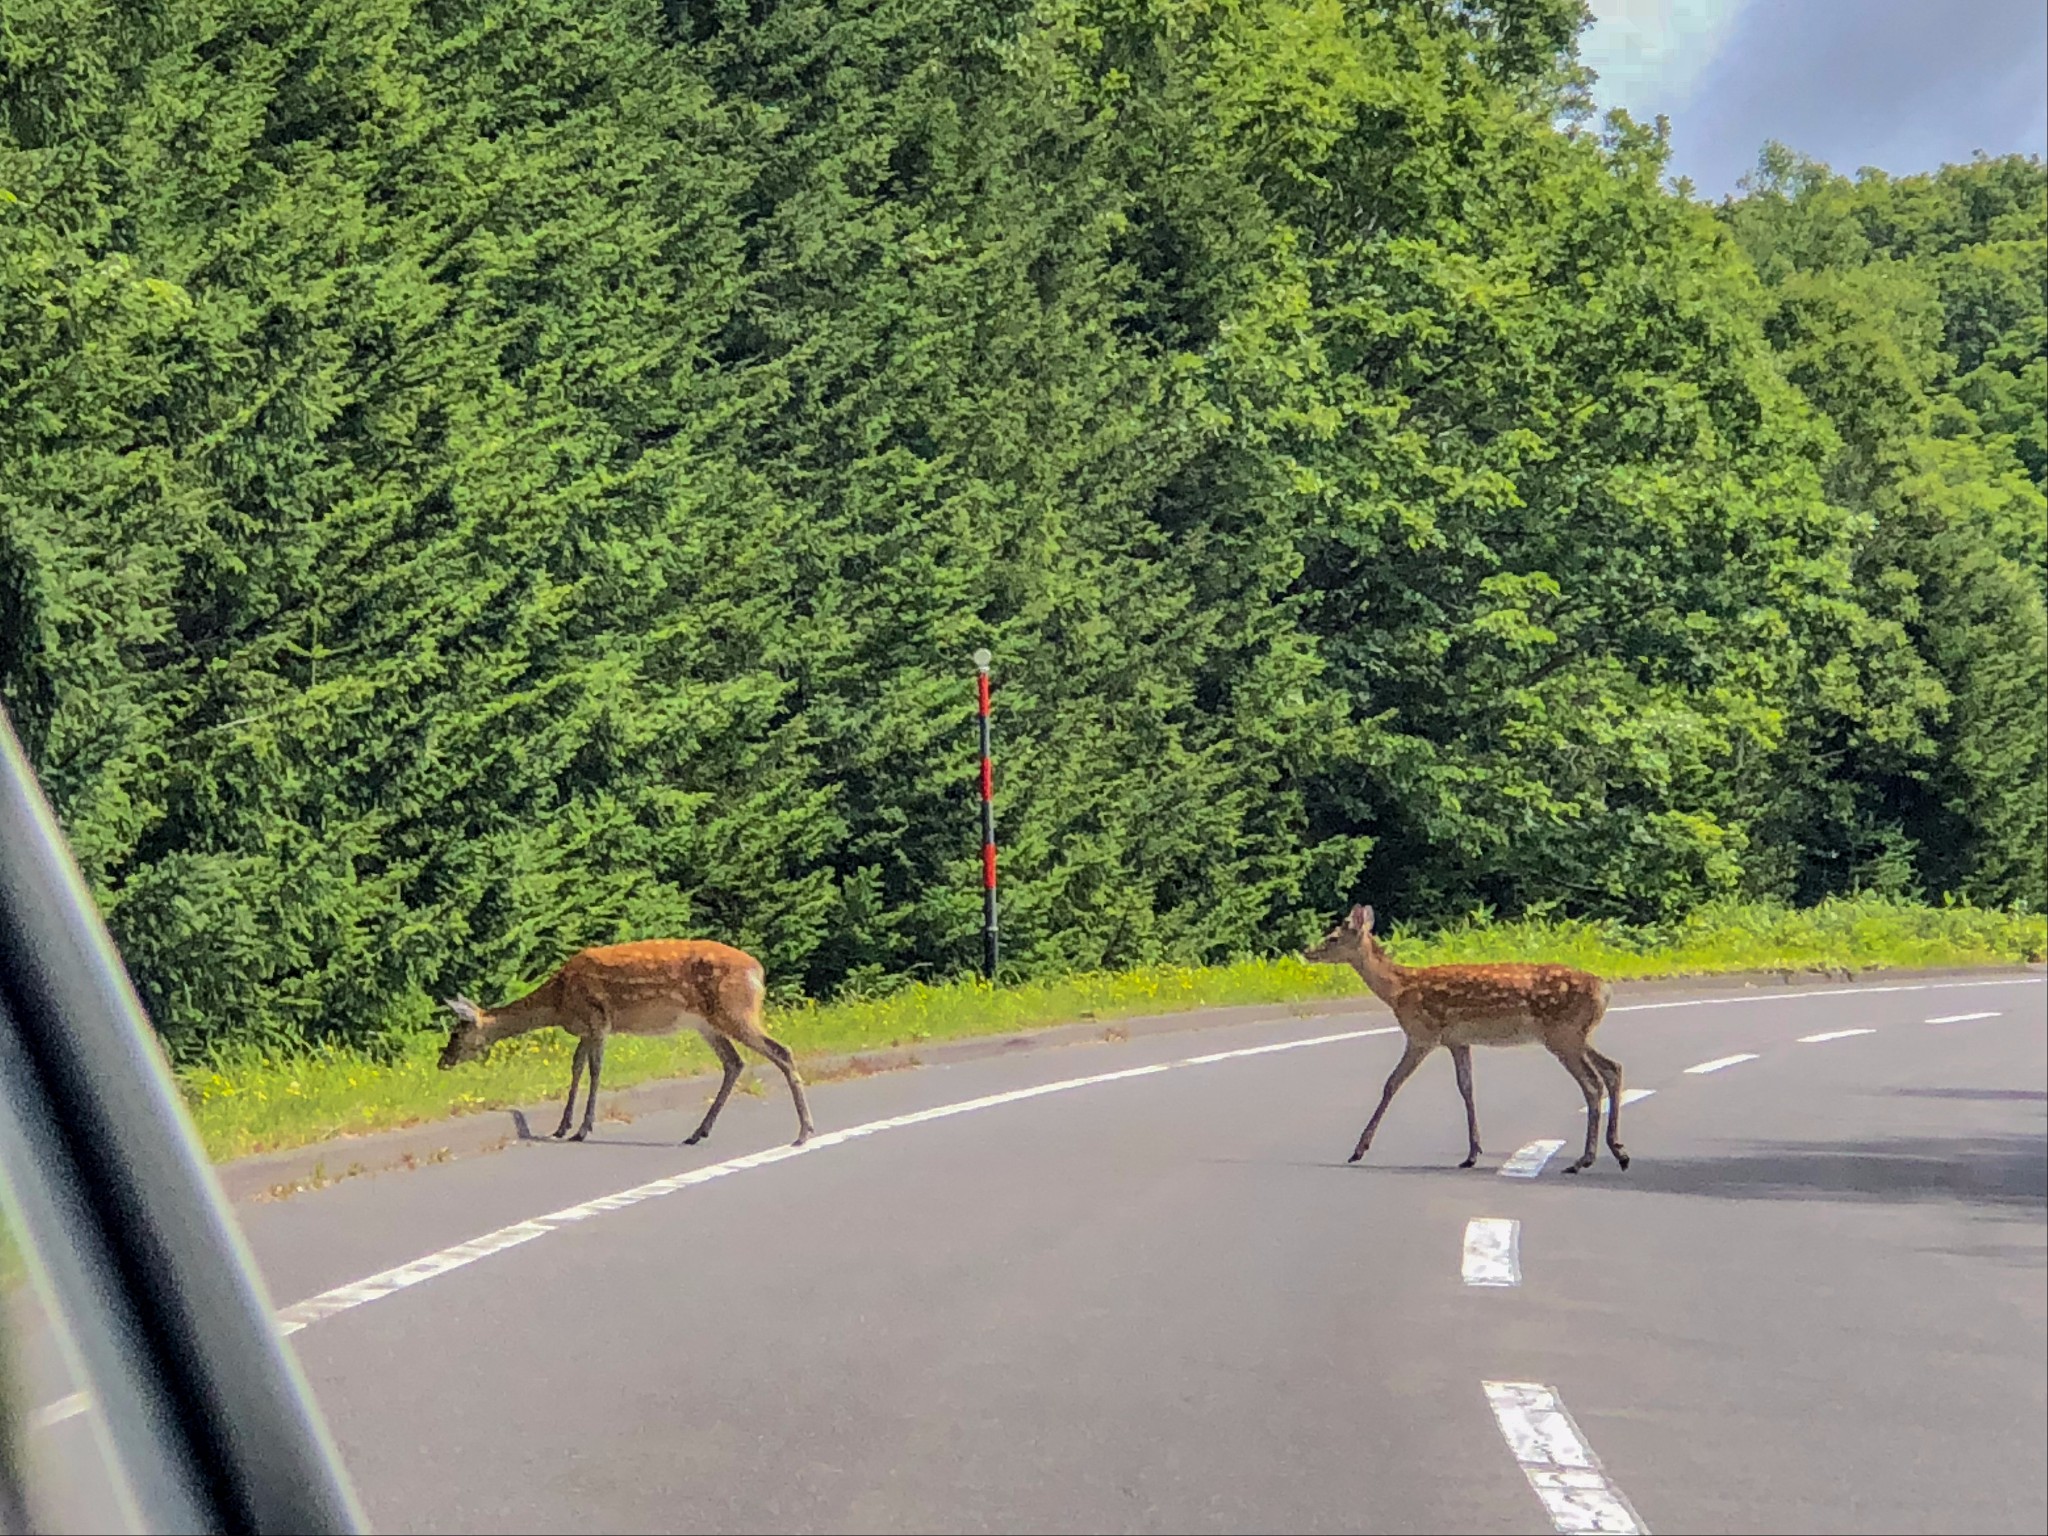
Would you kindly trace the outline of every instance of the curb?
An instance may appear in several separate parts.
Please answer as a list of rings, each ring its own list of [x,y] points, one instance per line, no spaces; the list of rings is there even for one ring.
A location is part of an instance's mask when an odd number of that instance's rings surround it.
[[[342,1137],[215,1165],[215,1176],[230,1201],[279,1199],[354,1177],[396,1171],[500,1150],[533,1137],[527,1120],[550,1120],[559,1114],[559,1100],[487,1111],[404,1128]],[[1286,1004],[1244,1005],[1097,1020],[920,1045],[799,1058],[806,1080],[815,1083],[924,1066],[946,1065],[1035,1051],[1206,1029],[1314,1018],[1356,1018],[1388,1012],[1375,997],[1362,995]],[[1819,990],[1845,982],[1909,982],[1959,978],[1992,979],[2048,976],[2040,964],[1853,972],[1839,967],[1822,972],[1754,971],[1612,982],[1613,1001],[1774,987]],[[700,1105],[712,1073],[642,1082],[607,1095],[607,1106],[635,1116]]]

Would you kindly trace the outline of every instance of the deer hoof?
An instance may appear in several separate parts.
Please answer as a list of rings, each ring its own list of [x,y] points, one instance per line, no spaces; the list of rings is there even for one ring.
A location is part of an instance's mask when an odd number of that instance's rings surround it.
[[[681,1145],[692,1146],[700,1143],[705,1137],[705,1133],[700,1130],[685,1139]]]
[[[1475,1167],[1478,1153],[1471,1154],[1457,1166],[1461,1169],[1467,1169]]]
[[[578,1129],[578,1131],[568,1139],[574,1142],[584,1142],[588,1137],[590,1133],[589,1128]]]
[[[566,1124],[557,1128],[551,1135],[551,1139],[563,1139],[568,1136],[569,1128]]]
[[[1630,1159],[1626,1152],[1615,1147],[1612,1151],[1614,1157],[1621,1169],[1626,1170],[1630,1164]]]

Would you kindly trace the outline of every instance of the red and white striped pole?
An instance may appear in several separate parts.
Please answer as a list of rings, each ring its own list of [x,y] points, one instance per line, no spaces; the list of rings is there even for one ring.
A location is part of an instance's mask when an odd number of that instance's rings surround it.
[[[984,975],[994,985],[999,959],[996,848],[994,827],[990,713],[990,651],[978,648],[971,656],[977,670],[981,771],[980,783],[982,808],[984,912]]]

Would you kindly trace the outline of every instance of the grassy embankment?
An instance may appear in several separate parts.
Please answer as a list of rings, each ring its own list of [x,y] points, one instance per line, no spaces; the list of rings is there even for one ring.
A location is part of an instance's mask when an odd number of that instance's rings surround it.
[[[1707,908],[1683,924],[1652,930],[1609,924],[1474,919],[1430,934],[1396,934],[1389,949],[1406,964],[1501,960],[1544,960],[1578,965],[1612,978],[1678,977],[1744,970],[1893,969],[2039,961],[2048,950],[2048,918],[1957,907],[1932,908],[1866,898],[1797,911],[1756,905]],[[228,1053],[178,1074],[206,1147],[216,1160],[561,1096],[567,1083],[570,1039],[554,1031],[501,1044],[487,1062],[442,1073],[435,1064],[444,1035],[423,1033],[382,1057],[338,1047],[283,1060]],[[908,986],[885,995],[777,1011],[768,1028],[804,1058],[1057,1025],[1217,1006],[1290,1002],[1356,993],[1361,986],[1351,971],[1285,959],[1251,959],[1209,967],[1159,966],[1118,973],[1072,975],[991,990],[975,981]],[[604,1089],[712,1069],[709,1051],[694,1035],[652,1040],[620,1039],[606,1050]],[[758,1092],[758,1064],[743,1085]]]

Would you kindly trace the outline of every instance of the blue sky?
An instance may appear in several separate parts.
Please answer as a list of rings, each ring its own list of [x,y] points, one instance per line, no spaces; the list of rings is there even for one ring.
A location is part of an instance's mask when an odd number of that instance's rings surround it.
[[[1590,0],[1596,22],[1582,37],[1581,58],[1601,75],[1594,97],[1602,109],[1620,106],[1646,122],[1662,111],[1672,121],[1672,175],[1691,175],[1698,196],[1718,199],[1752,168],[1764,140],[1776,138],[1848,175],[1870,165],[1899,176],[1969,159],[1973,151],[2048,154],[2048,4],[2041,0]]]

